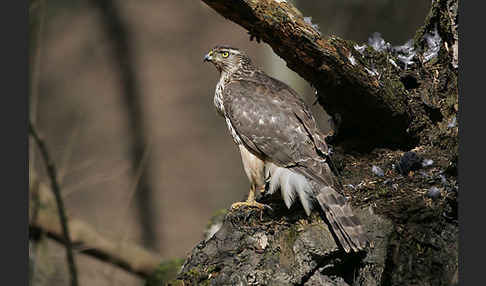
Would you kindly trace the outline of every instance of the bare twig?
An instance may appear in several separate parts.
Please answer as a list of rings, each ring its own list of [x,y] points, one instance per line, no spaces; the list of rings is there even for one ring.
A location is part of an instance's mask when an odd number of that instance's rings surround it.
[[[33,138],[37,145],[40,151],[42,157],[45,163],[49,178],[52,186],[52,190],[54,194],[56,201],[58,212],[59,217],[62,228],[62,238],[66,248],[68,266],[71,278],[71,286],[78,286],[77,272],[72,249],[72,243],[70,237],[66,214],[57,177],[56,169],[54,164],[48,153],[47,148],[43,140],[39,136],[32,122],[29,119],[29,133]]]
[[[31,82],[30,82],[29,105],[29,117],[35,125],[37,117],[39,85],[40,68],[42,56],[42,40],[45,23],[47,4],[47,0],[38,0],[36,1],[31,1],[29,8],[29,17],[31,18],[38,19],[30,30],[37,29],[33,32],[35,39],[32,46],[36,49],[31,52],[30,58],[31,66],[30,76]],[[29,178],[30,180],[30,175],[35,169],[35,152],[34,152],[33,144],[29,146]]]
[[[39,73],[41,61],[42,49],[42,39],[45,23],[47,2],[43,0],[30,1],[29,10],[29,19],[39,19],[31,24],[30,29],[35,38],[32,42],[32,46],[35,50],[30,52],[30,60],[31,64],[30,79],[31,79],[29,97],[29,117],[35,124],[37,115],[37,107],[39,87]],[[37,245],[33,242],[29,242],[29,285],[32,285],[36,271],[36,261],[34,255]],[[34,172],[36,164],[34,148],[34,144],[29,144],[28,154],[29,160],[29,183],[32,184],[32,175]],[[38,200],[34,200],[31,205],[32,211],[32,217],[34,221],[36,219],[39,208]],[[34,193],[32,197],[36,198],[38,194]]]
[[[59,183],[62,184],[68,168],[68,164],[70,160],[73,153],[73,147],[75,143],[75,142],[79,142],[77,140],[81,124],[80,120],[76,120],[73,128],[66,145],[66,150],[60,164],[59,165]]]
[[[68,223],[70,227],[70,236],[73,247],[73,251],[85,254],[118,267],[126,271],[144,278],[149,277],[162,261],[161,256],[157,253],[148,250],[138,245],[127,242],[120,243],[120,241],[111,239],[97,232],[93,226],[79,219],[68,218]],[[34,179],[35,184],[30,186],[30,192],[35,192],[39,194],[37,198],[43,206],[39,211],[36,220],[30,220],[30,229],[34,231],[37,230],[47,235],[47,237],[65,244],[63,237],[62,229],[59,223],[55,203],[55,199],[48,187],[37,179]],[[31,200],[37,199],[32,197]],[[37,191],[33,189],[37,187]]]

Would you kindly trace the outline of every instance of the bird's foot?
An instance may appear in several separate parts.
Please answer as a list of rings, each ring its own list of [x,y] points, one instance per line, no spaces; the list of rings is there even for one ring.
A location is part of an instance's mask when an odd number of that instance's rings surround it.
[[[234,210],[243,207],[257,208],[261,210],[267,209],[272,210],[272,208],[268,205],[260,203],[257,202],[253,200],[253,201],[238,202],[234,203],[231,205],[231,209]]]

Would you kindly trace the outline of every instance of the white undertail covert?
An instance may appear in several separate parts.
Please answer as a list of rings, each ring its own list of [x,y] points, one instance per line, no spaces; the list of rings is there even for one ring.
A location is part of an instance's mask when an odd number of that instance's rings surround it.
[[[294,203],[296,196],[298,196],[307,215],[310,215],[313,208],[313,203],[312,186],[306,177],[291,170],[291,169],[280,167],[272,163],[267,163],[265,167],[265,176],[269,181],[269,193],[273,194],[276,190],[280,188],[282,196],[287,207],[290,208]]]

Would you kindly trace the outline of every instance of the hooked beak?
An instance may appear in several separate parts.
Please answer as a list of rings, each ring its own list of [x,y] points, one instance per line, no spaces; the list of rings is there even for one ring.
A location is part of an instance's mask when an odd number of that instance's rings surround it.
[[[212,59],[212,52],[210,52],[204,56],[203,62],[210,62]]]

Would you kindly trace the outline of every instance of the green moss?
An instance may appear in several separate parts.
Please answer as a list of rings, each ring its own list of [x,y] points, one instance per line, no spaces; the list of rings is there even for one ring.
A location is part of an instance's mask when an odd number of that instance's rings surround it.
[[[208,273],[209,274],[214,272],[218,272],[218,267],[214,265],[209,265],[206,271],[206,273]]]
[[[297,226],[293,225],[287,231],[283,232],[280,238],[281,242],[280,244],[281,246],[279,258],[279,261],[280,265],[289,266],[293,263],[294,259],[294,255],[293,246],[296,240],[297,240],[298,234]]]
[[[187,273],[190,277],[195,279],[198,280],[207,276],[202,269],[199,268],[201,267],[197,267],[190,269]]]
[[[424,25],[419,28],[415,34],[414,39],[413,37],[414,45],[415,49],[422,49],[424,44],[424,40],[423,38],[428,28],[433,21],[433,19],[437,16],[436,14],[438,10],[438,8],[436,8],[437,4],[433,3],[427,16],[425,20],[425,21]]]
[[[198,283],[195,285],[209,285],[209,281],[207,273],[200,267],[199,266],[191,269],[185,274],[187,274],[189,278],[186,280],[191,281]]]
[[[175,259],[161,263],[151,276],[146,280],[145,286],[156,286],[177,285],[181,285],[182,281],[176,280],[176,276],[181,267],[184,262],[184,259]]]
[[[388,190],[386,188],[382,187],[377,187],[376,189],[376,193],[380,196],[385,196],[388,192]]]
[[[403,84],[399,79],[392,80],[384,79],[387,81],[384,85],[384,89],[383,98],[389,106],[393,106],[393,110],[394,110],[402,114],[406,113],[406,108],[403,102],[403,98],[400,98],[406,93]]]
[[[292,247],[296,240],[298,235],[298,230],[297,232],[296,226],[292,226],[289,230],[286,235],[286,241],[288,246]]]

